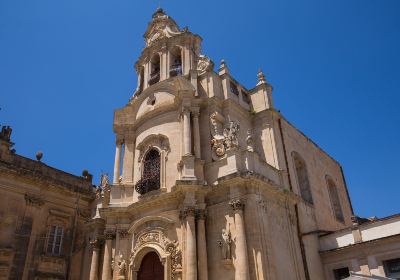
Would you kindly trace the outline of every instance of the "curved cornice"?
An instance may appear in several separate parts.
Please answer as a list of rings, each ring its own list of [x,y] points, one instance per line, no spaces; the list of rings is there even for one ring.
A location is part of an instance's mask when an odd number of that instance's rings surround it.
[[[129,226],[128,232],[132,234],[133,233],[135,232],[137,228],[146,223],[152,221],[158,221],[167,224],[172,224],[175,222],[171,219],[166,217],[160,216],[146,216],[136,221]]]

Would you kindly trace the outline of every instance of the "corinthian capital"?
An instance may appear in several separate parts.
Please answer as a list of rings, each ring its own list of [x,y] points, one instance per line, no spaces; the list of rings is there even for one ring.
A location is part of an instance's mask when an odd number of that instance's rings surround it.
[[[239,199],[232,199],[229,203],[229,204],[232,208],[234,211],[243,210],[244,208],[244,203]]]
[[[184,219],[188,217],[195,217],[196,213],[196,209],[194,207],[188,206],[186,207],[181,211],[181,215],[180,215],[182,219]]]

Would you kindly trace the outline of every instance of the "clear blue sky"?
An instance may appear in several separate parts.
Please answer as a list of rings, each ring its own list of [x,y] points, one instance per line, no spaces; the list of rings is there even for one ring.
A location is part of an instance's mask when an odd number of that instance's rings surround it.
[[[17,153],[33,158],[38,150],[43,150],[45,163],[78,175],[86,168],[94,174],[98,184],[100,171],[112,172],[114,157],[113,110],[124,106],[136,87],[136,77],[133,66],[144,44],[142,36],[153,13],[159,3],[182,27],[186,26],[203,38],[203,53],[211,57],[217,64],[224,57],[236,79],[249,88],[255,86],[257,70],[262,67],[274,89],[275,106],[295,125],[343,165],[355,211],[362,216],[384,216],[399,212],[400,134],[400,114],[397,107],[400,103],[400,0],[388,0],[290,1],[286,0],[260,1],[205,1],[67,0],[1,0],[0,8],[0,123],[12,125]]]

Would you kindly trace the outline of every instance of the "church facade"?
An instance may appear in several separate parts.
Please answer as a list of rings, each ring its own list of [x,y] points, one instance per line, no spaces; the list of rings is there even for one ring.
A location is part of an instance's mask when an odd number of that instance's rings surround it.
[[[272,88],[260,70],[257,84],[251,89],[246,89],[230,73],[227,65],[223,60],[215,73],[213,61],[201,52],[201,38],[187,29],[180,29],[173,19],[159,9],[154,14],[144,36],[146,45],[135,65],[138,76],[137,89],[127,105],[115,111],[113,128],[116,135],[116,150],[113,183],[102,183],[102,199],[99,203],[91,238],[94,244],[105,244],[94,248],[91,263],[90,279],[191,279],[324,279],[324,270],[319,251],[319,235],[351,226],[353,212],[340,164],[333,159],[299,131],[274,109]]]
[[[163,280],[289,280],[400,279],[400,214],[384,218],[363,219],[354,215],[341,165],[291,124],[274,107],[272,88],[260,69],[254,88],[247,89],[232,76],[225,60],[216,67],[211,59],[201,52],[202,38],[186,29],[182,29],[161,9],[156,9],[145,33],[145,46],[135,65],[138,77],[137,88],[126,106],[115,111],[113,129],[116,136],[116,147],[113,179],[103,174],[99,188],[92,185],[92,177],[87,170],[78,177],[53,168],[41,161],[42,153],[34,160],[16,154],[11,141],[11,128],[5,126],[0,133],[0,279]]]

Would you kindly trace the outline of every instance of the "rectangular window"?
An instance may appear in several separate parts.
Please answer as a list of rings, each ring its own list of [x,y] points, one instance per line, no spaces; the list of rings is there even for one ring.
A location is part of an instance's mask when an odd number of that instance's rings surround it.
[[[344,267],[342,268],[341,268],[333,270],[335,280],[339,280],[347,278],[351,275],[350,274],[348,267]]]
[[[52,225],[49,230],[47,244],[47,248],[46,252],[51,255],[55,255],[57,256],[61,254],[62,243],[64,230],[62,226]]]
[[[230,81],[230,90],[233,94],[238,95],[239,95],[239,91],[237,86],[234,82]]]
[[[387,260],[383,262],[385,274],[386,277],[388,277],[396,279],[400,279],[400,258],[395,259]]]

